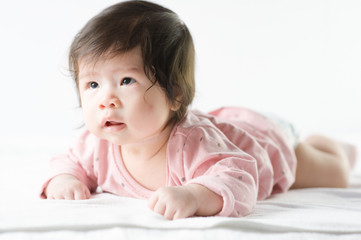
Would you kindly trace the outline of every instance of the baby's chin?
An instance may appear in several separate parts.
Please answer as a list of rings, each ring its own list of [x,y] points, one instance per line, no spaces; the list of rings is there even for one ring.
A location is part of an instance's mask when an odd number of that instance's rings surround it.
[[[126,144],[126,142],[118,137],[119,136],[115,136],[114,134],[109,136],[109,134],[105,134],[97,135],[95,134],[99,139],[107,141],[112,144],[115,145],[122,145]]]

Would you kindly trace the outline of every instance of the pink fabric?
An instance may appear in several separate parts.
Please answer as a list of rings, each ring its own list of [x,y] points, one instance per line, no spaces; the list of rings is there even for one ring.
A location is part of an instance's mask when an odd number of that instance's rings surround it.
[[[224,201],[224,207],[218,215],[223,216],[244,216],[250,213],[258,200],[265,199],[273,193],[287,191],[294,181],[296,163],[296,159],[293,148],[287,141],[282,129],[264,116],[245,108],[221,108],[206,115],[196,111],[189,111],[185,118],[173,128],[167,147],[167,186],[176,186],[194,183],[200,184],[221,195]],[[152,192],[142,186],[133,179],[127,171],[122,161],[119,147],[96,137],[86,130],[67,154],[57,156],[52,159],[49,175],[43,186],[44,190],[50,179],[59,174],[67,173],[73,175],[88,186],[93,192],[98,186],[104,191],[123,196],[138,198],[149,198]]]

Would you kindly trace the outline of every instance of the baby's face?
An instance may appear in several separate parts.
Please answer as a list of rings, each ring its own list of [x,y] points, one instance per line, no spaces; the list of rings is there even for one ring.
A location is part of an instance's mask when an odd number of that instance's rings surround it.
[[[157,84],[152,87],[152,82],[148,78],[144,72],[140,48],[139,47],[110,59],[101,59],[95,63],[88,63],[85,61],[79,61],[79,90],[85,124],[90,131],[100,138],[108,140],[115,144],[120,145],[139,143],[147,140],[158,135],[165,127],[170,117],[171,108],[163,91]]]

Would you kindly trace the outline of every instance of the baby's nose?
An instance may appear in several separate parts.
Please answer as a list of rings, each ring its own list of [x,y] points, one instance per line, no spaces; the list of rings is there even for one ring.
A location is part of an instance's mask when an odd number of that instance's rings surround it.
[[[109,108],[111,109],[115,109],[120,107],[121,103],[119,99],[115,97],[111,97],[113,98],[105,99],[99,106],[100,109],[105,109]]]

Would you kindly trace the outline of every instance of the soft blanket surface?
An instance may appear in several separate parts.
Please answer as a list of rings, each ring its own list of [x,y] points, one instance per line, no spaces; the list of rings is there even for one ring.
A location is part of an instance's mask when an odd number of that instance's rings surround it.
[[[339,189],[327,189],[315,188],[313,189],[292,190],[285,194],[279,194],[259,203],[252,214],[243,218],[205,217],[198,217],[169,221],[160,216],[153,213],[147,208],[146,201],[128,198],[120,197],[105,193],[93,195],[92,199],[79,201],[55,200],[37,200],[29,202],[1,204],[0,228],[1,232],[14,231],[42,231],[71,230],[89,230],[119,227],[128,227],[162,229],[198,229],[223,228],[273,232],[301,232],[340,233],[361,233],[361,188]]]

